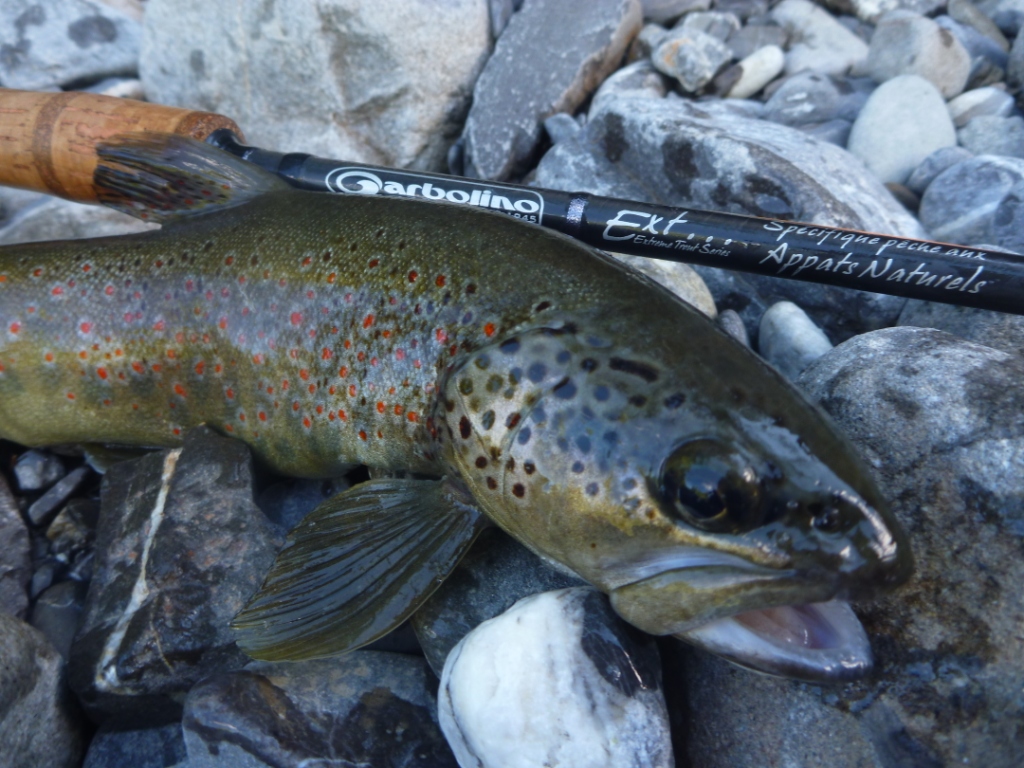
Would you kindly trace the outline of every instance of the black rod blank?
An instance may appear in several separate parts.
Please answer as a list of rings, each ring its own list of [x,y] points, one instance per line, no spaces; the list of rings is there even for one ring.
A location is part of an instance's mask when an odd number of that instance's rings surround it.
[[[728,269],[1024,315],[1024,258],[1016,255],[949,244],[781,220],[652,205],[646,203],[419,172],[411,172],[326,159],[298,153],[283,154],[242,145],[231,131],[222,128],[209,136],[208,142],[279,175],[297,188],[330,193],[416,197],[490,209],[559,231],[603,250]]]

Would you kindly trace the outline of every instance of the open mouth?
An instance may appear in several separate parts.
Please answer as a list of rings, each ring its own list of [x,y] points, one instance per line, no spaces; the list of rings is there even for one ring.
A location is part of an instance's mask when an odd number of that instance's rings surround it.
[[[782,606],[740,613],[729,617],[717,619],[675,636],[725,658],[743,667],[768,674],[815,682],[852,680],[867,674],[874,665],[871,650],[865,630],[847,602],[836,600],[830,602]]]
[[[614,609],[629,622],[653,634],[670,634],[744,667],[767,674],[817,682],[842,681],[858,678],[871,671],[873,660],[866,632],[847,602],[837,599],[837,583],[823,574],[813,579],[789,569],[778,569],[754,564],[734,555],[698,548],[677,548],[639,562],[619,563],[613,568],[610,595]]]

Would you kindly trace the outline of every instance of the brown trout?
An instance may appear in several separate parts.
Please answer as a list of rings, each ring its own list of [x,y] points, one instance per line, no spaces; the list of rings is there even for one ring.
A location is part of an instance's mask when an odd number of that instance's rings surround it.
[[[871,664],[865,635],[843,599],[871,597],[906,580],[912,567],[907,542],[865,469],[833,426],[770,367],[672,294],[613,259],[558,234],[494,213],[424,201],[297,192],[259,169],[202,144],[165,136],[108,144],[96,177],[106,202],[165,225],[157,232],[80,241],[30,244],[0,248],[0,436],[24,444],[179,445],[184,431],[202,423],[245,442],[264,464],[286,475],[327,478],[358,464],[419,479],[374,479],[325,502],[295,529],[262,589],[235,621],[240,646],[258,659],[309,658],[346,651],[384,634],[414,611],[453,567],[486,521],[495,523],[545,559],[577,574],[608,594],[618,614],[653,634],[678,634],[750,667],[813,679],[851,677]]]

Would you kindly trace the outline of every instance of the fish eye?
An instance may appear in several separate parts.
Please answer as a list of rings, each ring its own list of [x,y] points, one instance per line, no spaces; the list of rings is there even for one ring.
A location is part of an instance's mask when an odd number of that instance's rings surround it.
[[[677,448],[665,462],[661,476],[661,496],[671,515],[696,528],[711,532],[738,532],[751,529],[761,524],[762,495],[758,475],[748,461],[734,448],[709,439],[701,439],[688,442]]]

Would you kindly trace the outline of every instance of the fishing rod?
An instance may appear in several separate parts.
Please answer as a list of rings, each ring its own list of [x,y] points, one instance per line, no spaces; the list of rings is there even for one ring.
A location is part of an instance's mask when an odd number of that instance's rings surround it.
[[[302,153],[279,153],[246,145],[239,127],[225,116],[79,92],[44,94],[0,89],[0,183],[51,193],[82,202],[97,201],[91,176],[96,164],[95,145],[121,134],[145,131],[178,133],[205,141],[280,176],[296,188],[337,194],[417,197],[500,212],[557,231],[604,250],[1024,315],[1024,257],[992,250],[790,221],[680,208],[431,173],[406,171],[316,157]]]

